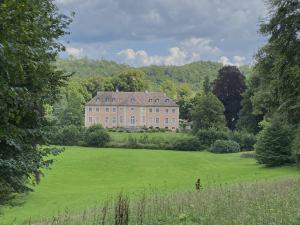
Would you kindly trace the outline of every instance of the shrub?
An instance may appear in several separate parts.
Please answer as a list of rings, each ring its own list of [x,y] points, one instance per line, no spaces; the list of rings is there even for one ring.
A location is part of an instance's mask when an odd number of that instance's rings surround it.
[[[263,129],[258,135],[257,141],[255,145],[255,149],[257,157],[258,162],[267,166],[279,166],[288,163],[292,162],[291,139],[291,128],[279,117],[277,116],[272,118],[271,123],[265,125]]]
[[[102,126],[98,125],[93,125],[87,129],[85,136],[85,144],[88,146],[98,147],[102,147],[106,145],[110,140],[110,136],[108,133]]]
[[[59,132],[60,134],[60,144],[63,145],[77,145],[82,139],[84,132],[84,130],[79,127],[78,127],[74,125],[70,125],[62,128],[61,132]]]
[[[256,139],[255,135],[244,131],[233,131],[235,132],[231,132],[230,135],[229,139],[234,141],[238,143],[239,143],[241,150],[246,151],[252,151],[254,148],[254,144],[256,143]]]
[[[176,140],[173,146],[173,149],[176,150],[194,151],[197,151],[203,149],[203,148],[200,141],[195,137],[189,137],[187,138]]]
[[[202,129],[197,132],[196,136],[200,142],[202,146],[204,146],[209,148],[216,140],[228,140],[229,138],[229,132],[225,131],[222,131],[212,128],[208,129]]]
[[[128,147],[133,148],[138,148],[139,147],[137,139],[135,137],[129,136],[128,139]]]
[[[230,140],[216,140],[213,144],[210,149],[211,152],[216,153],[232,153],[239,152],[240,150],[240,146],[237,142]]]

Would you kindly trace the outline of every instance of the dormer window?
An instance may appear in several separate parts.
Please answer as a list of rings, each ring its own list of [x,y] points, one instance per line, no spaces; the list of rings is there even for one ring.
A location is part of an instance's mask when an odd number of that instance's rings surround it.
[[[155,102],[158,103],[159,101],[159,99],[155,99]]]
[[[114,98],[112,98],[112,102],[115,102],[117,100]]]
[[[109,102],[109,98],[107,96],[105,99],[105,102]]]
[[[100,100],[99,96],[97,99],[96,97],[96,102],[99,102]]]
[[[152,99],[149,99],[149,102],[152,102]]]
[[[165,102],[168,103],[169,103],[169,99],[165,99]]]

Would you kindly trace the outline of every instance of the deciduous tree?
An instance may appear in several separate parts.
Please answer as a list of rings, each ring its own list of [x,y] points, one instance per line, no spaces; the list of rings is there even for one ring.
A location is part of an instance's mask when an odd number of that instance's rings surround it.
[[[66,30],[71,21],[70,18],[59,13],[52,0],[2,0],[0,4],[0,122],[0,203],[7,199],[13,193],[20,193],[30,190],[28,184],[29,180],[34,183],[38,182],[40,177],[42,167],[48,167],[51,161],[43,157],[50,152],[40,148],[46,143],[41,129],[45,124],[45,105],[52,104],[58,95],[59,89],[67,78],[62,72],[57,70],[53,64],[59,51],[64,50],[64,46],[57,41],[58,38],[66,34]]]
[[[246,86],[244,81],[244,77],[237,67],[233,66],[225,66],[219,70],[218,78],[214,82],[213,88],[213,92],[223,104],[225,108],[225,116],[228,128],[232,130],[235,129],[238,118],[238,116],[241,106],[242,95],[246,88]]]

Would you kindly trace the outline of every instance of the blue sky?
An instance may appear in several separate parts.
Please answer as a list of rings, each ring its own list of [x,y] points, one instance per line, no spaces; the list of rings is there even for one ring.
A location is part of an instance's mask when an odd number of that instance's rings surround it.
[[[103,58],[135,66],[145,66],[153,64],[162,65],[180,65],[200,60],[209,60],[221,62],[225,64],[232,64],[239,65],[253,62],[253,56],[259,47],[265,43],[266,38],[258,34],[259,21],[267,15],[266,7],[263,0],[54,0],[60,10],[65,13],[75,12],[75,18],[70,28],[71,34],[63,38],[67,48],[66,53],[62,56],[86,57],[97,59]]]

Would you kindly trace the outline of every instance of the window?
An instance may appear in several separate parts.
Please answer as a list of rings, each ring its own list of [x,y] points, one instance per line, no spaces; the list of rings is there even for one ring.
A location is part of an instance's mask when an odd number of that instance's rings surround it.
[[[176,109],[172,109],[172,113],[175,113],[176,111]]]
[[[89,107],[89,112],[92,112],[92,107]]]
[[[169,121],[168,118],[165,118],[165,124],[168,124]]]
[[[105,110],[107,112],[109,112],[109,108],[107,106]]]
[[[131,98],[131,103],[134,103],[135,102],[135,98]]]
[[[152,113],[152,108],[149,108],[149,112]]]
[[[116,122],[116,117],[112,117],[112,123],[115,124]]]
[[[121,115],[119,120],[122,125],[124,120],[123,117],[123,115],[122,117]]]
[[[109,102],[109,98],[107,96],[105,99],[105,102]]]
[[[89,117],[89,122],[92,123],[92,117]]]
[[[109,117],[105,117],[105,124],[108,124],[109,122]]]
[[[96,102],[99,102],[100,100],[100,98],[96,98]]]
[[[133,107],[132,106],[131,111],[134,111],[136,109]]]
[[[157,116],[155,121],[157,125],[159,122],[159,118]]]
[[[135,118],[136,117],[132,116],[130,118],[130,124],[133,125],[135,124]]]
[[[99,112],[100,111],[98,106],[96,109],[96,112]]]
[[[152,102],[152,99],[149,99],[149,102]]]
[[[156,113],[159,113],[159,108],[156,108]]]
[[[155,102],[158,103],[159,101],[159,99],[155,99]]]
[[[124,111],[123,110],[122,106],[121,108],[119,108],[120,111]]]
[[[112,98],[112,102],[115,102],[116,99],[114,98]]]
[[[151,127],[152,123],[152,117],[149,117],[149,124]]]
[[[170,111],[167,109],[165,109],[165,113],[168,113]]]
[[[169,99],[165,99],[165,102],[168,103],[169,101]]]
[[[176,124],[176,119],[174,118],[172,118],[172,123],[175,124]]]
[[[114,112],[118,111],[117,110],[116,107],[113,107],[112,110]]]

